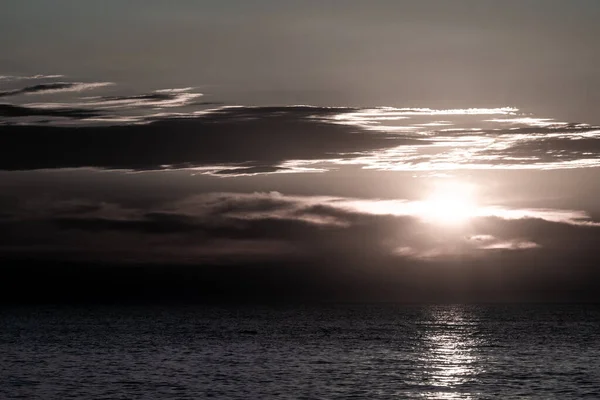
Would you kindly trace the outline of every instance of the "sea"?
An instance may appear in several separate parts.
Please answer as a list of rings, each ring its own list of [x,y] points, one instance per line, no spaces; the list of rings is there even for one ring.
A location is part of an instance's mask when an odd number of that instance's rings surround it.
[[[21,306],[0,309],[0,399],[424,399],[600,399],[600,305],[565,304],[445,305],[386,304],[263,305],[137,306]]]

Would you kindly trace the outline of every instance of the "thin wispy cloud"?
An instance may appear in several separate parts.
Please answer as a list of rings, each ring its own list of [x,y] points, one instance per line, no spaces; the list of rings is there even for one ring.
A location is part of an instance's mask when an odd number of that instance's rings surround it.
[[[104,87],[114,85],[114,83],[108,82],[95,82],[91,83],[75,82],[55,82],[53,83],[46,83],[23,87],[23,88],[5,91],[0,91],[0,97],[5,97],[23,95],[50,94],[66,92],[80,92]]]
[[[194,87],[172,88],[159,89],[148,93],[130,94],[121,94],[118,87],[111,88],[110,92],[105,89],[116,85],[112,82],[71,82],[59,80],[63,75],[37,75],[26,77],[5,76],[0,81],[6,89],[0,91],[0,98],[6,98],[16,102],[8,105],[32,110],[31,115],[13,114],[3,115],[12,119],[0,122],[18,124],[33,124],[37,123],[68,126],[76,123],[89,125],[100,124],[104,125],[141,124],[150,122],[157,119],[168,117],[174,118],[186,116],[193,116],[198,109],[206,109],[208,105],[218,105],[214,102],[201,102],[197,100],[204,94],[196,92]],[[89,110],[89,118],[77,118],[73,121],[66,120],[69,110],[84,109]],[[62,99],[42,102],[36,98],[36,102],[31,102],[30,97],[62,93]],[[41,83],[23,86],[17,86],[22,80],[41,80]],[[96,89],[102,93],[98,96],[79,96],[79,94]],[[57,110],[56,115],[51,115],[46,111],[37,110]],[[47,118],[43,119],[30,118],[42,115]],[[190,110],[186,107],[194,105],[197,110]],[[184,109],[186,113],[181,113],[179,109]],[[70,94],[73,98],[64,98]]]
[[[25,76],[5,75],[0,75],[0,81],[11,81],[30,80],[34,80],[55,79],[64,78],[64,75],[56,74],[48,75],[38,74],[36,75]]]

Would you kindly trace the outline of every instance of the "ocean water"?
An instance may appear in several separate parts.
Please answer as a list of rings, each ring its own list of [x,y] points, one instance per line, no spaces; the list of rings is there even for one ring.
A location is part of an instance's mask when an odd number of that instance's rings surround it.
[[[600,306],[591,305],[415,306],[389,305],[332,305],[316,307],[206,307],[34,307],[3,309],[0,316],[0,399],[82,399],[193,399],[212,398],[235,399],[326,399],[343,398],[366,399],[432,399],[537,398],[541,399],[600,398]]]

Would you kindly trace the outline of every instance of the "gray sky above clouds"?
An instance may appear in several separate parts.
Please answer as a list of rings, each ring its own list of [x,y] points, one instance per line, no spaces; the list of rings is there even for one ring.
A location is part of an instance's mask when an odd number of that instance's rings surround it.
[[[143,88],[199,86],[216,98],[247,104],[287,104],[454,107],[513,106],[541,115],[578,122],[599,123],[597,107],[600,102],[600,47],[596,44],[600,33],[600,3],[594,0],[559,1],[555,0],[353,1],[177,1],[74,1],[6,0],[0,6],[0,64],[5,73],[57,73],[87,79],[115,81]]]

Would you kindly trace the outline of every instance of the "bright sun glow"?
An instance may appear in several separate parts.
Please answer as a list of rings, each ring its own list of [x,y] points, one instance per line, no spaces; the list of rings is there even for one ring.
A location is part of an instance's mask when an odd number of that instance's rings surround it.
[[[421,203],[421,207],[420,214],[428,221],[445,225],[456,225],[464,223],[475,214],[476,209],[476,205],[473,187],[462,183],[454,182],[446,182],[442,184],[438,184],[431,195]]]

